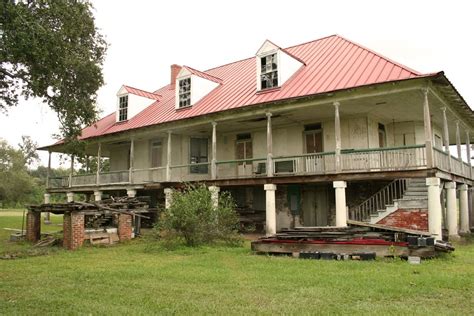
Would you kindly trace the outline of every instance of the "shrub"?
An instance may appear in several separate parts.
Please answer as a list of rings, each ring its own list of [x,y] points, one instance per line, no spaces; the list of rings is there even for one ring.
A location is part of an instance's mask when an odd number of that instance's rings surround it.
[[[223,243],[227,245],[234,245],[241,244],[241,240],[237,232],[239,221],[238,215],[235,210],[235,204],[231,196],[228,192],[224,192],[220,193],[218,206],[214,207],[211,197],[211,192],[203,185],[186,185],[184,189],[180,191],[176,190],[172,191],[172,201],[170,207],[162,212],[160,220],[156,227],[160,237],[165,243],[175,244],[181,240],[188,246],[197,246],[205,244],[210,244]]]

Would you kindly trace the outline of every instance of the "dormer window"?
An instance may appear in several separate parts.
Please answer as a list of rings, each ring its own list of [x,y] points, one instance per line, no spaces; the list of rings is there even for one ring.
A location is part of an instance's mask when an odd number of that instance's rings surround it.
[[[123,96],[119,97],[119,121],[126,121],[128,118],[128,95]]]
[[[261,64],[261,73],[260,77],[261,87],[262,90],[271,88],[278,87],[278,71],[277,54],[275,53],[260,58]]]
[[[191,78],[189,77],[190,78],[186,78],[179,80],[179,108],[185,107],[191,105]]]

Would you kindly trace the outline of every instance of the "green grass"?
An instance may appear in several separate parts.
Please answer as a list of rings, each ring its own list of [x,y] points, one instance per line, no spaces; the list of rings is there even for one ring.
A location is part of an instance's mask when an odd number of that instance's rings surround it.
[[[163,251],[146,241],[135,240],[129,243],[111,247],[86,247],[77,251],[58,250],[48,255],[11,260],[0,260],[0,314],[225,314],[391,314],[395,315],[408,314],[428,315],[437,314],[468,315],[474,311],[474,244],[457,245],[457,250],[451,255],[433,260],[423,261],[421,265],[412,265],[400,260],[379,260],[374,262],[298,260],[287,257],[277,257],[254,255],[250,252],[248,243],[242,248],[215,248],[181,249],[174,251]],[[0,216],[0,227],[15,227],[21,220],[21,211],[18,216]],[[5,242],[1,241],[0,252],[5,251]],[[1,232],[1,239],[9,235]]]

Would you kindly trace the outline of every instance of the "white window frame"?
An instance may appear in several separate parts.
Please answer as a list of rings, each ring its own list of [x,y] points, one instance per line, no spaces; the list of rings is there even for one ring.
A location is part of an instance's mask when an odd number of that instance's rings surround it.
[[[177,79],[178,83],[177,81],[177,108],[179,109],[188,107],[192,106],[192,86],[193,88],[192,76],[188,76],[181,78]],[[180,82],[184,80],[189,80],[189,91],[182,93],[181,94],[180,87]],[[187,94],[185,93],[189,93],[189,104],[181,106],[181,95]]]
[[[281,68],[280,55],[280,51],[278,50],[273,50],[271,51],[265,52],[265,54],[258,55],[257,58],[258,58],[257,63],[257,85],[258,91],[265,91],[273,89],[278,88],[281,86]],[[261,74],[262,76],[261,65],[261,59],[271,55],[275,55],[276,56],[277,68],[276,70],[277,74],[277,86],[262,89]]]
[[[129,100],[128,94],[120,96],[119,95],[118,102],[118,121],[121,122],[126,121],[128,120],[128,116]],[[126,106],[124,107],[122,107],[122,100],[125,99],[126,101]]]

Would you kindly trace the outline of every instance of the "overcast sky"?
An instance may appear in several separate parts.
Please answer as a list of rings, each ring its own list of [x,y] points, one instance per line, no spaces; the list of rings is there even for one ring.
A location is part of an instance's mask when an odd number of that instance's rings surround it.
[[[104,65],[105,85],[98,91],[98,106],[104,115],[114,111],[117,90],[124,84],[150,91],[155,90],[169,82],[171,64],[187,65],[199,70],[203,70],[253,56],[266,38],[282,47],[287,47],[334,34],[341,35],[420,72],[431,72],[443,70],[470,106],[474,107],[474,86],[472,73],[474,69],[474,21],[472,14],[474,7],[469,1],[319,1],[205,1],[97,0],[93,1],[96,24],[110,45]],[[23,101],[6,116],[0,113],[0,137],[15,145],[21,140],[21,135],[29,135],[42,146],[54,142],[51,134],[58,132],[58,122],[54,114],[38,100]],[[47,164],[46,155],[42,155],[42,163]]]

